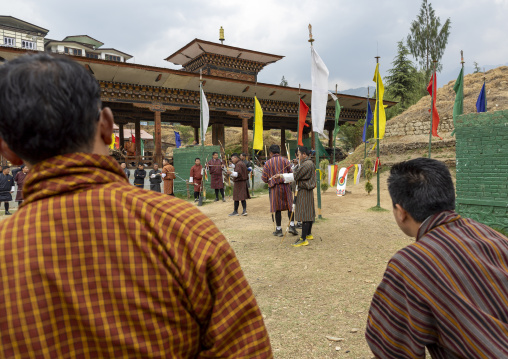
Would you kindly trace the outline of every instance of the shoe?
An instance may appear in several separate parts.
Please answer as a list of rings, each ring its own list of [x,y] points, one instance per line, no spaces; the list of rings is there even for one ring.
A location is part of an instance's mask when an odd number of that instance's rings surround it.
[[[219,200],[217,197],[214,201],[214,202],[218,202]]]
[[[297,222],[296,226],[295,227],[299,229],[303,228],[302,227],[302,223],[301,222]]]
[[[197,198],[193,200],[195,201],[193,202],[198,202],[198,198]]]
[[[245,210],[242,212],[242,216],[247,216],[248,215],[246,210]]]
[[[292,244],[293,247],[297,247],[306,246],[310,244],[308,242],[307,239],[303,240],[305,239],[299,238],[299,240]]]
[[[294,235],[298,235],[299,234],[296,229],[295,226],[289,226],[288,232]]]
[[[227,216],[239,216],[239,213],[235,211],[230,214]]]
[[[222,198],[222,201],[225,202],[226,202],[225,198]]]
[[[306,240],[312,240],[315,238],[311,235],[307,235],[306,238]]]
[[[8,211],[7,212],[6,210],[5,215],[12,215],[12,213]]]
[[[271,233],[275,236],[282,237],[283,237],[283,233],[282,229],[276,229],[276,231]]]

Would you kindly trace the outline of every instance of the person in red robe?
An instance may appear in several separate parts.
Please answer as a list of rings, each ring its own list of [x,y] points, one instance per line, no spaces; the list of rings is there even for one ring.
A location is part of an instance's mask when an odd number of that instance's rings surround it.
[[[200,158],[196,158],[195,161],[195,165],[192,166],[190,170],[190,176],[189,183],[193,183],[194,187],[194,202],[197,202],[199,200],[199,196],[202,189],[203,168],[200,161]]]
[[[222,201],[225,202],[224,186],[223,173],[223,169],[225,165],[223,161],[219,157],[218,152],[212,152],[212,158],[206,165],[207,168],[210,174],[211,180],[210,184],[211,188],[215,190],[215,195],[216,197],[215,202],[219,202],[219,191],[222,197]]]
[[[247,208],[246,199],[250,199],[250,196],[247,183],[249,178],[247,168],[243,161],[241,161],[238,154],[234,153],[231,157],[231,161],[233,162],[234,166],[234,170],[228,170],[228,174],[230,175],[233,180],[234,184],[233,190],[234,210],[229,216],[237,216],[240,214],[238,212],[239,204],[241,201],[243,210],[242,215],[247,217]]]
[[[0,66],[0,155],[15,165],[26,164],[29,169],[24,185],[24,201],[12,216],[0,221],[1,244],[0,257],[0,358],[265,358],[273,358],[269,339],[260,310],[234,251],[214,223],[194,206],[180,199],[131,186],[117,161],[109,155],[114,119],[111,109],[102,106],[99,83],[87,69],[68,57],[53,57],[45,53],[12,59]]]
[[[27,166],[23,166],[22,170],[17,173],[14,179],[14,180],[17,185],[17,190],[16,197],[15,201],[17,201],[19,207],[23,200],[23,188],[24,182],[28,172],[28,168]]]

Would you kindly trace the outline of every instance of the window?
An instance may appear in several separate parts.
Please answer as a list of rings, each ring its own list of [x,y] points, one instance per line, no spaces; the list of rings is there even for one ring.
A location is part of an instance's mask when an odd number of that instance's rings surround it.
[[[7,46],[15,46],[15,39],[11,37],[4,37],[4,45]]]
[[[80,49],[71,48],[67,47],[64,47],[64,53],[67,54],[77,56],[82,56],[82,50]]]
[[[121,62],[121,60],[120,56],[108,55],[106,53],[105,58],[107,60],[115,61],[117,62]]]
[[[36,44],[34,41],[22,40],[22,48],[26,49],[35,50],[37,49]]]
[[[86,52],[86,57],[89,58],[99,59],[100,57],[100,55],[96,53]]]

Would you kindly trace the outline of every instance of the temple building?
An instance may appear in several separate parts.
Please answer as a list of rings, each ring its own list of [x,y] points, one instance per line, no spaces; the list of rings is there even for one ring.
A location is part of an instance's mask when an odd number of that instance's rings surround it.
[[[264,130],[279,129],[281,134],[281,150],[285,151],[285,130],[297,131],[299,97],[310,107],[312,90],[257,82],[257,75],[266,66],[284,58],[282,56],[265,53],[198,39],[193,40],[165,59],[183,67],[179,70],[149,66],[124,62],[131,56],[117,51],[120,61],[108,59],[105,51],[104,56],[87,56],[87,54],[103,51],[102,43],[87,36],[70,36],[59,42],[48,40],[45,48],[66,54],[83,65],[93,74],[100,84],[102,104],[112,109],[119,129],[120,143],[124,143],[124,124],[135,123],[135,138],[141,138],[141,122],[154,121],[154,158],[141,157],[141,141],[135,141],[137,158],[133,161],[161,162],[163,155],[161,133],[161,123],[177,123],[193,127],[195,140],[199,143],[200,111],[200,71],[210,111],[210,125],[212,129],[212,141],[214,145],[225,144],[224,127],[229,126],[242,128],[242,152],[248,152],[248,129],[252,129],[254,117],[254,95],[261,102]],[[365,118],[368,98],[342,94],[337,94],[341,105],[340,122],[353,122]],[[330,134],[328,145],[332,147],[335,107],[331,96],[327,108],[325,128]],[[24,54],[29,50],[11,47],[0,47],[0,56],[7,60]],[[393,106],[396,102],[384,101],[385,106]],[[310,128],[305,128],[303,137],[308,136]],[[376,100],[370,99],[372,107]]]
[[[61,41],[49,39],[46,39],[44,47],[47,52],[86,57],[87,58],[91,58],[105,60],[120,62],[125,62],[133,57],[133,56],[112,48],[103,48],[104,43],[101,42],[87,35],[78,35],[74,36],[67,36]]]

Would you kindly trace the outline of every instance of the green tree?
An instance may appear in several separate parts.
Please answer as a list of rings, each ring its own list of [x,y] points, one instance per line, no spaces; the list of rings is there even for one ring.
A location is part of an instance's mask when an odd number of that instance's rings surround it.
[[[355,124],[347,123],[341,126],[339,132],[339,136],[343,142],[346,148],[346,150],[353,149],[359,146],[362,142],[363,128],[365,121],[365,119],[359,119]],[[373,138],[373,126],[370,126],[367,131],[366,138]]]
[[[284,76],[283,76],[281,80],[280,86],[282,86],[287,87],[288,85],[288,83]]]
[[[442,67],[439,63],[444,53],[447,44],[451,26],[451,21],[449,17],[441,27],[440,18],[436,16],[431,4],[426,1],[428,0],[423,0],[417,19],[411,23],[410,32],[407,38],[407,44],[411,53],[419,63],[421,67],[425,72],[427,78],[429,78],[431,73],[433,60],[438,62],[437,71],[441,71]]]
[[[398,52],[393,62],[392,61],[393,68],[387,71],[391,74],[386,77],[387,91],[391,95],[399,99],[403,106],[406,105],[413,92],[417,89],[418,83],[418,77],[417,70],[412,61],[408,59],[409,51],[404,45],[402,40],[398,42]]]
[[[474,73],[480,73],[481,71],[481,69],[478,63],[476,61],[473,63],[474,67]]]

